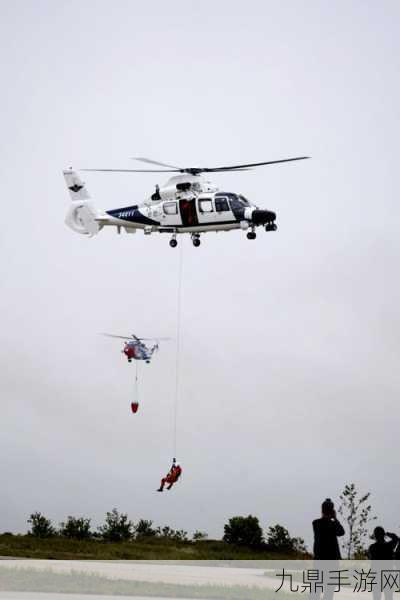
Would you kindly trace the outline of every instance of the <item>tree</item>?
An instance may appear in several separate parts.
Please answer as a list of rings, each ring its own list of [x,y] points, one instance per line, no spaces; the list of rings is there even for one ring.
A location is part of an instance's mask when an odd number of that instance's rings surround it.
[[[132,536],[133,528],[133,523],[128,519],[128,515],[121,513],[121,515],[115,507],[111,512],[107,512],[104,526],[99,527],[99,532],[104,540],[114,542],[131,540]]]
[[[173,538],[175,532],[172,528],[168,526],[164,526],[160,531],[160,536],[166,538]]]
[[[66,522],[60,523],[60,534],[64,537],[68,538],[81,540],[90,539],[92,534],[91,535],[90,527],[91,519],[83,518],[84,517],[77,518],[72,516],[68,516]]]
[[[299,537],[291,537],[288,530],[284,527],[278,524],[274,526],[269,527],[267,534],[267,545],[273,550],[278,552],[289,553],[303,554],[307,552],[304,540]]]
[[[370,492],[361,495],[356,488],[355,483],[346,484],[342,493],[339,498],[341,503],[338,511],[343,517],[347,523],[348,527],[348,536],[343,543],[343,547],[346,553],[348,559],[365,554],[365,543],[368,533],[367,525],[378,517],[371,515],[372,506],[368,503]]]
[[[208,538],[208,534],[205,532],[201,532],[203,531],[196,530],[193,534],[193,538],[192,536],[193,541],[202,541],[207,539]]]
[[[267,534],[267,544],[273,549],[277,551],[284,551],[282,552],[292,551],[293,547],[292,539],[287,529],[279,524],[275,524],[277,525],[269,527]]]
[[[258,518],[250,515],[246,517],[237,516],[230,519],[228,523],[224,527],[224,534],[223,539],[226,543],[249,546],[258,546],[262,544],[263,540],[263,533],[261,527],[260,527]]]
[[[31,514],[29,519],[27,521],[31,526],[31,530],[29,533],[35,537],[40,538],[46,538],[54,536],[56,534],[56,530],[52,525],[51,520],[48,519],[38,511]]]
[[[182,530],[175,530],[173,535],[172,538],[173,539],[176,541],[182,541],[180,542],[188,541],[187,532],[188,531]]]
[[[160,529],[154,529],[153,526],[153,521],[150,520],[140,519],[138,523],[135,527],[135,533],[137,537],[154,537],[158,534],[159,530]]]

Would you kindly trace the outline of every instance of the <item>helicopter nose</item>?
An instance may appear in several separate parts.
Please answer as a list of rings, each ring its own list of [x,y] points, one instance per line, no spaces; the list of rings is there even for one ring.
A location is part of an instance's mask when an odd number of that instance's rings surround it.
[[[276,213],[267,210],[255,209],[252,213],[251,219],[254,224],[257,225],[263,225],[267,223],[273,223],[276,219]]]

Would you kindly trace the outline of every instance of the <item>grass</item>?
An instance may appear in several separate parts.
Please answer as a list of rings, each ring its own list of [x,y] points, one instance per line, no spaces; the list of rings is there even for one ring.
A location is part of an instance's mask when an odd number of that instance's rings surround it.
[[[205,540],[193,542],[189,541],[177,541],[165,538],[150,538],[128,542],[113,543],[96,540],[79,541],[58,537],[39,539],[29,535],[15,535],[1,534],[0,539],[0,556],[7,557],[44,559],[81,560],[262,560],[305,558],[301,556],[285,556],[262,549],[258,550],[227,544],[221,541]]]

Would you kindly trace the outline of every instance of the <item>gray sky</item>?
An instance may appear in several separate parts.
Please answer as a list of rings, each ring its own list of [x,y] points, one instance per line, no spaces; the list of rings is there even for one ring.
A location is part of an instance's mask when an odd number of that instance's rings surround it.
[[[28,513],[39,509],[57,522],[69,514],[91,516],[97,525],[114,505],[135,520],[142,517],[188,530],[200,529],[219,536],[227,519],[235,514],[256,514],[264,527],[278,522],[310,541],[310,524],[325,496],[336,498],[347,481],[371,492],[374,509],[387,529],[398,528],[399,351],[400,347],[398,257],[400,251],[398,189],[400,10],[399,2],[346,1],[326,2],[112,2],[3,2],[1,8],[2,65],[0,179],[3,225],[1,235],[1,399],[2,405],[0,530],[25,531]],[[167,236],[118,236],[109,229],[90,241],[71,232],[63,223],[69,200],[61,172],[64,167],[134,167],[129,157],[139,155],[179,164],[214,165],[274,159],[310,153],[312,161],[263,168],[247,173],[218,174],[212,179],[223,189],[240,192],[278,214],[278,234],[260,234],[252,243],[240,232],[208,234],[198,250],[184,239],[181,381],[178,426],[178,456],[184,468],[183,482],[170,494],[155,494],[159,479],[171,461],[175,341],[163,344],[152,365],[141,365],[140,413],[130,415],[134,370],[120,355],[120,342],[97,336],[99,331],[175,337],[178,252],[169,249]],[[110,208],[142,201],[163,178],[156,175],[90,174],[84,178],[99,207]]]

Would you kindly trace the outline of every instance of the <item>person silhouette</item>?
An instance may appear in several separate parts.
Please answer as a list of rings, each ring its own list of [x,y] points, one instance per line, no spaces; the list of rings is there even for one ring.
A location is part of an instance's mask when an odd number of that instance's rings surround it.
[[[368,551],[369,558],[372,560],[393,560],[394,558],[395,550],[398,543],[399,539],[397,535],[393,533],[386,532],[382,526],[375,527],[373,535],[375,539],[375,543],[371,544]],[[389,541],[385,541],[385,538],[389,538]]]
[[[322,504],[321,509],[322,517],[313,521],[314,541],[314,560],[341,560],[341,555],[338,540],[337,538],[343,536],[345,532],[343,527],[337,519],[334,504],[329,497]]]
[[[318,571],[323,582],[323,589],[312,589],[310,596],[311,600],[319,600],[322,592],[324,600],[332,600],[335,589],[335,585],[328,585],[330,572],[335,573],[338,569],[339,561],[341,558],[338,537],[344,536],[345,532],[341,524],[337,519],[334,504],[329,497],[322,503],[321,510],[322,514],[320,518],[313,521],[314,543],[313,551],[314,553],[314,566]]]
[[[394,553],[394,557],[398,564],[400,564],[400,539],[398,535],[398,541],[397,546]]]
[[[372,543],[367,551],[373,565],[373,569],[378,575],[378,580],[372,591],[373,591],[373,600],[380,600],[383,591],[386,600],[392,600],[393,596],[393,587],[390,585],[381,586],[385,579],[382,579],[382,571],[393,568],[395,555],[396,546],[398,545],[399,539],[397,535],[393,533],[386,532],[382,526],[378,526],[374,528],[373,536],[376,542]],[[389,540],[385,542],[385,538],[389,538]],[[384,563],[379,561],[387,561]]]

